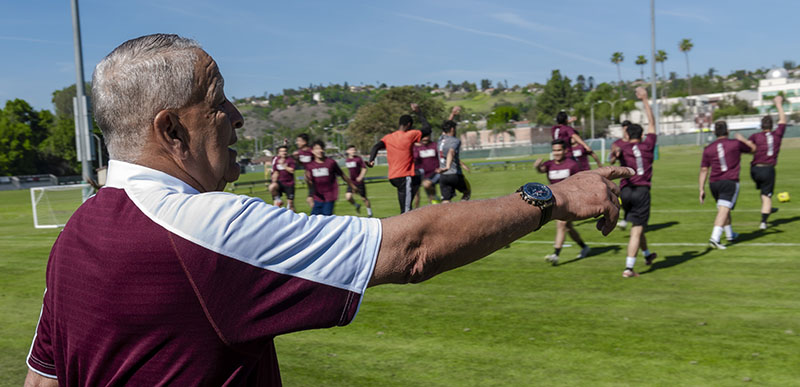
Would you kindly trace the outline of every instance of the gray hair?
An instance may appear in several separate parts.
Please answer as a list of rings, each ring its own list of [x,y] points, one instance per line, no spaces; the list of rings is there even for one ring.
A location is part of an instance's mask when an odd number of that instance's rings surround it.
[[[94,117],[104,135],[110,158],[123,161],[134,162],[139,158],[156,114],[161,110],[182,108],[189,103],[193,91],[195,65],[198,59],[197,50],[201,48],[196,41],[171,34],[153,34],[126,41],[115,49],[96,66],[92,82],[93,109]]]

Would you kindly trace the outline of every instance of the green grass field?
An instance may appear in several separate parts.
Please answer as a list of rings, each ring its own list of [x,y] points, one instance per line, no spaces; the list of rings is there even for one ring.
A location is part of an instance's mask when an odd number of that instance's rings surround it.
[[[346,327],[297,333],[275,338],[284,382],[287,386],[422,385],[743,385],[800,385],[800,241],[792,230],[800,224],[800,206],[797,201],[775,204],[781,210],[771,218],[775,227],[759,232],[759,198],[749,177],[748,155],[742,169],[742,189],[733,219],[741,241],[723,252],[706,248],[715,212],[713,203],[697,203],[697,177],[701,148],[693,146],[661,147],[661,159],[655,163],[652,212],[647,240],[660,257],[650,269],[638,260],[639,279],[622,279],[627,233],[618,229],[604,239],[590,222],[579,223],[578,229],[593,248],[593,254],[584,260],[571,260],[578,251],[576,245],[563,249],[561,266],[551,267],[542,257],[552,251],[553,224],[478,262],[417,285],[376,287],[367,292],[356,320]],[[0,238],[4,248],[0,264],[0,385],[20,385],[26,372],[24,362],[39,313],[48,251],[59,231],[32,229],[29,191],[0,192]],[[511,193],[524,182],[545,180],[531,169],[469,173],[476,200]],[[790,191],[800,201],[800,139],[785,140],[779,162],[777,191]],[[377,216],[391,216],[398,212],[395,191],[387,182],[367,186]],[[340,200],[335,212],[345,215],[355,214],[352,206]],[[298,192],[298,210],[307,211],[303,192]],[[252,174],[241,179],[262,179],[262,174]],[[386,174],[377,167],[371,174]],[[263,187],[255,195],[266,197]]]
[[[496,104],[502,101],[511,104],[517,104],[525,101],[529,96],[519,92],[511,92],[507,93],[503,93],[493,96],[482,93],[479,93],[471,98],[447,100],[444,101],[448,109],[454,106],[460,106],[467,109],[471,112],[485,114],[491,112]]]

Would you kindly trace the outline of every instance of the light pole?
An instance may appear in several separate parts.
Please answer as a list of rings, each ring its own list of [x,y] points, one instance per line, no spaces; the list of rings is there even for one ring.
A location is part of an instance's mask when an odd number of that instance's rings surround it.
[[[103,159],[102,155],[101,138],[96,134],[92,133],[92,136],[96,139],[97,143],[97,147],[96,147],[99,164],[98,165],[98,169],[103,167]]]

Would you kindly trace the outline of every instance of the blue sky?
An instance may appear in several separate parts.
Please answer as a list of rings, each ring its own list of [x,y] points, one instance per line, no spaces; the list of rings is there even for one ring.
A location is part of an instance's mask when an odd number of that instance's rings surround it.
[[[626,54],[621,73],[625,79],[639,78],[639,68],[633,63],[637,55],[650,53],[649,0],[469,1],[293,1],[289,2],[156,0],[129,1],[81,0],[80,5],[86,79],[90,80],[94,65],[124,40],[155,32],[177,33],[198,40],[219,64],[225,77],[228,96],[245,97],[322,83],[374,84],[381,81],[391,85],[477,81],[483,78],[508,81],[510,85],[545,81],[554,68],[573,79],[580,73],[599,82],[616,80],[616,69],[609,59],[614,50]],[[666,71],[686,74],[685,58],[676,45],[681,38],[691,38],[695,46],[689,55],[692,73],[705,73],[710,66],[725,74],[733,70],[777,66],[786,59],[800,62],[800,48],[792,27],[800,10],[800,2],[789,0],[771,0],[768,7],[752,1],[714,1],[656,0],[657,47],[668,52]],[[51,92],[75,83],[70,1],[3,1],[0,5],[0,101],[22,97],[38,109],[51,109]]]

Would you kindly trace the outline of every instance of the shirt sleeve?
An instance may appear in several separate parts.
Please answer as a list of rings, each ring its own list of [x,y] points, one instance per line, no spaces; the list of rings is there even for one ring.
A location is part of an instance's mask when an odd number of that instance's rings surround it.
[[[30,370],[42,376],[53,379],[57,379],[52,341],[51,330],[51,315],[52,293],[48,294],[47,289],[45,289],[41,311],[29,353],[26,361]]]
[[[644,142],[645,143],[654,148],[657,140],[657,135],[653,133],[651,134],[647,134],[645,139]]]
[[[709,154],[707,150],[709,148],[705,148],[703,152],[701,162],[701,167],[709,167],[711,166]]]
[[[422,133],[420,130],[413,129],[415,130],[410,130],[406,133],[409,133],[412,143],[421,141]]]
[[[775,135],[781,137],[783,137],[786,128],[786,124],[779,124],[776,130],[775,131]]]
[[[741,141],[736,140],[738,143],[738,147],[740,151],[740,152],[747,153],[751,153],[752,151],[749,145],[748,145]]]
[[[220,192],[188,195],[171,194],[166,197],[138,197],[138,192],[127,189],[140,209],[145,209],[154,221],[169,231],[176,255],[211,325],[226,344],[247,347],[278,335],[296,331],[348,324],[355,316],[371,276],[380,245],[382,231],[380,220],[346,216],[309,216],[267,204],[260,199]]]
[[[344,176],[344,174],[342,170],[338,164],[334,161],[332,164],[332,168],[334,172],[334,174],[340,176]]]

